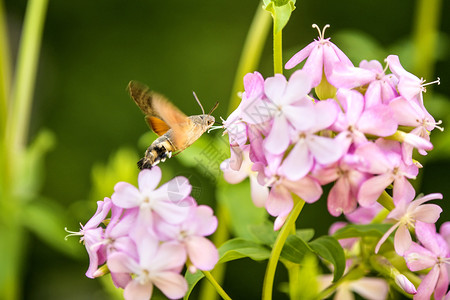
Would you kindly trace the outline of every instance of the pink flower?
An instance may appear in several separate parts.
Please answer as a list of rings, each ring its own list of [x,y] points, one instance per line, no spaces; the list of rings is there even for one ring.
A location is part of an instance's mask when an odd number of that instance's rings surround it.
[[[273,123],[269,133],[266,137],[264,143],[264,149],[274,154],[280,154],[286,150],[290,142],[289,133],[293,127],[301,126],[302,120],[299,116],[305,116],[307,112],[304,107],[303,103],[312,101],[307,96],[311,88],[310,76],[305,72],[300,70],[292,74],[288,82],[283,75],[277,74],[273,77],[267,78],[264,87],[265,93],[273,106],[272,116],[273,118]]]
[[[265,167],[259,163],[254,165],[253,170],[260,172],[258,178],[259,183],[271,187],[266,204],[266,208],[269,214],[277,217],[274,226],[274,230],[278,230],[284,223],[294,204],[291,193],[294,193],[308,203],[316,202],[320,198],[322,191],[320,184],[314,179],[308,176],[306,176],[301,179],[294,181],[292,181],[282,176],[278,172],[281,156],[271,156],[269,160],[269,165]]]
[[[138,255],[137,259],[130,256],[122,252],[115,252],[108,257],[107,265],[111,272],[118,273],[128,273],[133,274],[133,279],[129,281],[124,290],[124,298],[127,300],[149,300],[153,291],[153,285],[157,286],[169,299],[177,299],[184,296],[188,288],[186,280],[179,273],[186,260],[186,255],[184,249],[179,245],[172,243],[165,243],[158,245],[159,241],[146,230],[140,230],[135,239]]]
[[[399,94],[396,91],[396,87],[398,79],[392,74],[386,76],[381,64],[377,61],[373,60],[369,62],[365,60],[362,60],[358,68],[344,64],[339,64],[335,66],[329,80],[330,83],[339,88],[345,88],[350,89],[367,85],[367,89],[365,93],[366,105],[368,107],[381,104],[387,104]]]
[[[293,56],[286,64],[284,68],[289,69],[293,68],[307,58],[307,60],[302,69],[311,77],[312,87],[315,87],[321,82],[323,71],[328,79],[330,76],[334,66],[340,63],[350,66],[354,66],[348,58],[336,45],[329,41],[330,38],[324,39],[324,32],[330,26],[326,24],[321,33],[319,27],[315,24],[313,24],[313,28],[317,28],[319,32],[318,40],[315,40]]]
[[[195,267],[201,270],[212,270],[217,262],[219,257],[218,252],[214,244],[205,237],[212,234],[216,230],[218,222],[211,208],[205,205],[195,206],[194,205],[190,207],[190,212],[187,218],[182,224],[176,225],[169,224],[159,221],[156,227],[156,232],[163,241],[173,241],[181,244],[186,249],[187,255]]]
[[[395,133],[398,125],[389,106],[382,104],[376,104],[369,107],[365,103],[363,95],[355,90],[339,89],[336,95],[337,98],[344,111],[340,113],[338,118],[332,128],[340,132],[345,132],[348,145],[353,142],[357,145],[367,141],[366,134],[383,137],[389,136]]]
[[[414,101],[409,101],[402,97],[398,97],[391,101],[389,105],[393,111],[395,119],[398,121],[399,125],[415,127],[409,134],[415,135],[425,140],[425,145],[419,148],[419,153],[423,155],[427,154],[425,150],[431,150],[433,147],[430,141],[430,132],[435,128],[442,130],[442,128],[438,126],[441,122],[436,122],[434,119],[423,106]],[[412,164],[412,153],[414,145],[408,143],[404,143],[403,146],[404,157],[408,159],[405,163]]]
[[[394,73],[399,80],[398,85],[399,94],[409,101],[416,101],[417,104],[423,106],[422,92],[426,92],[425,86],[431,84],[435,83],[440,84],[439,77],[437,81],[425,84],[425,80],[419,78],[405,70],[400,63],[399,59],[397,55],[389,55],[386,60],[392,73]]]
[[[413,201],[407,200],[400,201],[387,217],[387,219],[392,219],[397,221],[383,236],[378,243],[375,249],[375,253],[378,253],[381,246],[395,229],[397,229],[394,240],[394,246],[396,251],[399,255],[403,255],[407,249],[411,246],[412,241],[409,230],[410,228],[414,228],[416,221],[427,223],[434,223],[438,220],[442,210],[438,205],[432,204],[424,204],[425,202],[436,199],[442,199],[442,194],[436,193],[435,194],[431,194],[419,198]]]
[[[385,280],[381,278],[369,277],[363,277],[356,280],[348,280],[338,285],[333,300],[348,300],[355,299],[353,292],[357,293],[365,299],[372,300],[385,300],[388,294],[389,288],[388,284]],[[319,281],[324,288],[325,288],[332,283],[332,275],[323,275],[319,277]]]
[[[434,299],[440,300],[444,297],[447,291],[449,283],[448,272],[450,272],[450,250],[446,242],[440,235],[436,233],[436,229],[434,224],[429,224],[417,221],[415,229],[417,238],[422,245],[412,242],[411,247],[403,254],[409,269],[414,272],[425,269],[432,268],[423,279],[417,290],[417,294],[413,298],[419,300],[424,299],[430,299],[434,291]]]
[[[103,201],[97,201],[97,210],[94,215],[85,225],[81,225],[81,228],[79,232],[74,232],[66,231],[70,233],[69,236],[73,235],[77,235],[81,236],[80,241],[82,241],[84,244],[88,253],[90,262],[89,267],[85,275],[90,278],[94,278],[99,265],[103,264],[106,260],[105,249],[103,245],[104,233],[103,227],[99,226],[105,219],[111,209],[112,205],[111,199],[105,197]]]
[[[318,135],[318,132],[327,128],[333,124],[337,117],[338,111],[338,106],[333,100],[321,101],[314,103],[306,99],[303,103],[303,112],[301,120],[301,124],[296,124],[296,135],[293,141],[295,143],[294,147],[284,160],[279,172],[290,180],[297,180],[305,176],[313,167],[315,162],[325,165],[336,162],[343,154],[344,145],[339,139],[335,139],[324,136]]]
[[[359,164],[358,158],[351,154],[347,154],[336,163],[328,166],[319,166],[313,171],[312,175],[319,180],[320,184],[324,185],[331,182],[336,181],[329,193],[327,201],[329,214],[338,217],[341,213],[348,214],[355,210],[357,206],[357,196],[360,185],[369,177],[366,174],[359,171],[355,168],[355,165]]]
[[[169,182],[156,189],[161,177],[161,168],[155,167],[150,170],[147,169],[140,172],[138,177],[139,189],[128,183],[124,182],[117,183],[114,188],[115,192],[112,196],[112,200],[115,205],[126,209],[139,208],[138,222],[144,224],[151,225],[153,214],[157,214],[166,222],[173,224],[180,224],[187,216],[189,209],[183,205],[179,205],[190,193],[192,188],[187,179],[183,177],[176,177]]]
[[[417,293],[417,291],[415,287],[411,282],[405,275],[398,273],[395,277],[395,281],[397,284],[397,285],[401,287],[405,292],[413,295]]]
[[[404,198],[412,199],[416,193],[407,178],[415,178],[418,172],[418,168],[414,165],[407,165],[403,162],[401,152],[401,146],[398,142],[379,139],[374,143],[368,142],[358,147],[355,151],[355,155],[358,155],[367,162],[358,168],[362,171],[377,175],[365,181],[361,186],[358,195],[358,202],[363,206],[369,206],[375,202],[386,188],[392,183],[394,184],[393,195],[394,201],[397,202]]]

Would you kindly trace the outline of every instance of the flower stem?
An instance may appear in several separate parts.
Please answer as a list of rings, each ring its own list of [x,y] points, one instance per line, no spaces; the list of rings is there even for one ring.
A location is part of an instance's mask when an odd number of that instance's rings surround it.
[[[274,73],[277,74],[282,74],[283,72],[282,57],[282,30],[279,30],[276,34],[275,30],[275,26],[274,25],[273,42],[273,46],[274,66]]]
[[[202,272],[209,281],[214,287],[219,295],[224,299],[227,300],[231,300],[231,296],[230,298],[228,295],[223,289],[217,282],[210,272],[206,271],[202,271]]]
[[[380,196],[377,201],[379,203],[389,211],[390,211],[395,208],[395,206],[392,197],[385,191],[383,191],[383,192]]]
[[[244,45],[239,62],[234,81],[232,91],[230,102],[229,101],[228,113],[230,113],[237,108],[241,100],[237,93],[243,90],[243,78],[246,73],[253,72],[259,64],[264,45],[267,39],[271,22],[271,17],[268,12],[261,8],[262,3],[259,3],[248,33]]]
[[[287,238],[292,231],[292,229],[305,203],[303,200],[294,195],[293,196],[295,203],[294,207],[290,213],[284,225],[280,231],[274,244],[269,260],[266,270],[263,286],[262,297],[263,300],[268,300],[272,299],[273,283],[277,264],[283,247],[285,243]]]
[[[32,102],[32,97],[34,88],[42,35],[48,0],[29,0],[25,17],[20,46],[18,53],[18,58],[12,90],[11,97],[11,113],[8,119],[7,130],[7,139],[12,155],[21,153],[24,148],[26,142]]]
[[[3,140],[6,123],[6,119],[8,106],[8,101],[7,101],[9,92],[11,67],[10,63],[9,46],[9,40],[7,34],[7,26],[5,17],[4,6],[2,1],[0,1],[0,138]]]

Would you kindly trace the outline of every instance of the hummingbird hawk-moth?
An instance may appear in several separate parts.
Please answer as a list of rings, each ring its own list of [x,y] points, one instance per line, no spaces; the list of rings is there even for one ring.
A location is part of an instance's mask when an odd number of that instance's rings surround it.
[[[145,85],[135,81],[130,81],[128,88],[130,95],[137,105],[145,115],[145,118],[150,128],[159,136],[147,149],[143,158],[139,160],[137,164],[140,169],[150,169],[154,166],[172,156],[178,154],[193,143],[207,130],[214,124],[215,118],[210,114],[218,107],[218,101],[208,114],[205,114],[204,110],[200,102],[194,93],[195,98],[202,109],[202,115],[187,116],[171,103],[162,95],[152,91]]]

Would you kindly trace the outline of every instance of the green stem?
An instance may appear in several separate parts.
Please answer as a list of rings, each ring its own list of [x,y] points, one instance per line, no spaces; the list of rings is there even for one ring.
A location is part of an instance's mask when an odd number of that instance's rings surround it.
[[[420,74],[420,77],[430,80],[433,75],[435,62],[436,62],[436,47],[438,35],[438,28],[440,23],[440,19],[442,11],[442,0],[422,0],[417,1],[415,23],[413,36],[414,46],[414,74]]]
[[[262,1],[258,6],[246,38],[239,62],[234,81],[228,109],[228,113],[230,113],[237,108],[241,100],[241,99],[238,95],[239,92],[243,91],[243,79],[244,75],[255,70],[259,64],[264,45],[267,39],[271,22],[271,17],[268,12],[261,8]]]
[[[202,271],[202,272],[209,281],[214,287],[219,295],[224,299],[227,300],[231,300],[231,296],[230,298],[228,295],[222,288],[214,278],[209,271]]]
[[[283,74],[282,53],[282,30],[279,30],[276,34],[275,29],[275,25],[274,23],[273,42],[273,46],[274,66],[274,73],[277,74]]]
[[[7,34],[8,31],[5,16],[3,1],[0,1],[0,139],[4,140],[3,139],[5,130],[8,105],[8,101],[7,101],[9,92],[11,68],[10,62],[9,47],[9,40]]]
[[[383,191],[383,192],[380,196],[377,201],[379,203],[389,211],[393,210],[395,207],[392,197],[385,191]]]
[[[25,146],[28,133],[28,129],[34,88],[42,35],[45,18],[48,2],[48,0],[29,0],[25,17],[18,57],[11,97],[12,98],[10,115],[8,119],[7,130],[7,139],[11,152],[12,163],[15,163],[14,157],[21,154]]]
[[[303,200],[293,195],[294,197],[295,204],[293,209],[290,213],[284,225],[278,235],[273,247],[266,270],[263,286],[262,299],[264,300],[268,300],[272,299],[272,294],[274,278],[277,265],[283,247],[285,243],[287,238],[292,231],[292,229],[305,203]]]

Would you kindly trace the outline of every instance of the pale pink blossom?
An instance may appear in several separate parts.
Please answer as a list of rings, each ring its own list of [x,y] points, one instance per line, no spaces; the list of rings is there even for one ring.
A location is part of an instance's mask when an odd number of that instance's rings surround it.
[[[397,275],[396,273],[395,280],[396,284],[402,288],[405,292],[413,295],[417,293],[417,291],[414,285],[405,275],[398,273]]]
[[[436,193],[435,194],[431,194],[419,198],[413,201],[407,200],[403,200],[396,204],[396,207],[391,211],[387,217],[389,219],[397,221],[383,236],[378,243],[375,249],[375,253],[377,253],[382,245],[390,235],[390,234],[396,230],[394,241],[394,246],[398,255],[403,255],[407,249],[411,246],[412,240],[409,230],[410,229],[414,228],[416,221],[427,223],[434,223],[438,220],[442,210],[438,205],[432,204],[423,204],[426,202],[436,199],[442,199],[442,194]]]
[[[365,103],[364,96],[356,90],[339,89],[336,95],[337,99],[344,111],[339,113],[338,118],[331,128],[339,132],[345,132],[346,142],[349,146],[352,141],[357,145],[367,141],[366,134],[383,137],[390,136],[396,132],[398,125],[395,119],[392,111],[389,106],[382,104],[375,104],[369,107]]]
[[[286,63],[285,68],[290,69],[295,67],[307,58],[307,59],[302,69],[312,78],[312,87],[316,87],[321,81],[323,72],[327,78],[331,75],[334,66],[338,64],[344,64],[350,66],[354,66],[348,58],[336,45],[329,41],[330,38],[325,39],[324,34],[329,25],[325,25],[321,32],[319,28],[315,23],[312,28],[316,28],[319,32],[319,37],[297,53]]]
[[[360,163],[357,157],[351,154],[347,154],[336,163],[331,165],[317,166],[312,173],[313,177],[319,180],[320,184],[323,185],[336,181],[328,194],[327,203],[329,213],[334,216],[338,216],[342,213],[347,215],[355,210],[357,206],[357,196],[360,186],[368,177],[365,173],[358,171],[355,166]]]
[[[374,203],[388,186],[393,182],[393,197],[395,202],[398,202],[405,198],[413,199],[415,193],[414,189],[408,179],[414,179],[418,172],[417,166],[413,165],[407,165],[402,161],[401,146],[399,142],[379,139],[374,143],[368,142],[358,147],[355,151],[355,155],[358,155],[367,162],[358,169],[369,173],[377,175],[365,181],[361,186],[358,195],[358,201],[361,206],[369,206]]]
[[[194,266],[201,270],[212,270],[217,262],[219,257],[217,249],[212,242],[204,237],[212,234],[216,230],[218,222],[210,207],[203,205],[198,206],[192,205],[188,216],[182,224],[176,225],[168,224],[164,222],[158,222],[155,230],[159,238],[164,241],[173,241],[181,244],[185,249],[188,257]]]
[[[124,290],[124,298],[127,300],[146,300],[150,299],[153,291],[153,285],[157,286],[169,299],[177,299],[184,296],[188,287],[186,280],[179,273],[186,260],[186,254],[182,246],[172,243],[164,243],[159,246],[159,241],[146,230],[140,230],[135,239],[139,258],[135,259],[122,252],[115,252],[108,257],[107,265],[111,272],[120,273],[128,273],[133,274],[133,279],[129,281]]]
[[[311,83],[309,75],[305,72],[300,70],[292,74],[288,82],[282,74],[277,74],[273,77],[267,78],[265,82],[264,88],[266,96],[271,102],[274,107],[272,112],[273,122],[269,133],[264,140],[264,148],[268,151],[274,154],[279,154],[285,151],[290,143],[289,132],[294,127],[301,126],[303,119],[298,116],[306,116],[307,112],[304,107],[303,103],[307,102],[311,102],[307,96],[311,88]]]
[[[426,92],[425,86],[431,84],[435,83],[440,84],[439,77],[437,81],[425,84],[425,80],[422,78],[420,79],[416,76],[405,70],[401,64],[397,55],[389,55],[386,60],[388,64],[389,68],[396,76],[399,80],[397,88],[401,96],[403,96],[406,100],[410,101],[414,101],[421,106],[423,106],[422,92]]]
[[[325,165],[333,163],[337,161],[343,155],[344,145],[339,139],[335,139],[317,134],[318,132],[331,126],[337,118],[338,111],[338,107],[335,101],[331,100],[327,101],[321,101],[314,103],[306,99],[303,103],[303,116],[302,120],[296,124],[296,135],[293,139],[294,146],[288,155],[284,160],[280,170],[281,174],[291,180],[297,180],[307,175],[312,169],[315,162]]]
[[[449,283],[448,273],[450,272],[450,251],[449,247],[443,238],[436,231],[435,225],[417,221],[415,229],[417,238],[421,245],[414,242],[413,241],[411,247],[403,254],[409,269],[414,272],[431,268],[427,275],[422,280],[417,290],[417,294],[413,298],[417,300],[426,300],[431,299],[431,296],[434,292],[434,299],[439,300],[443,299],[447,291]]]
[[[398,95],[396,88],[398,80],[393,74],[386,75],[384,70],[379,62],[375,60],[368,61],[364,60],[360,62],[359,68],[354,67],[346,64],[339,64],[335,66],[329,80],[330,83],[339,88],[345,88],[350,89],[367,85],[367,89],[365,93],[365,105],[368,107],[381,104],[387,104]]]
[[[120,182],[115,185],[114,189],[115,193],[111,196],[114,205],[127,209],[139,208],[138,222],[151,226],[152,218],[153,214],[157,214],[166,222],[173,224],[179,224],[185,219],[189,211],[187,207],[178,204],[190,194],[192,188],[187,179],[183,177],[176,177],[167,183],[158,188],[156,188],[160,181],[161,177],[161,168],[155,167],[150,170],[146,169],[140,172],[138,177],[139,189],[130,184],[125,182]]]
[[[81,229],[77,232],[66,231],[70,233],[68,236],[81,236],[80,241],[84,243],[89,256],[90,263],[87,271],[85,275],[90,278],[94,278],[99,265],[103,264],[106,260],[106,252],[103,244],[104,236],[104,228],[99,225],[106,219],[106,217],[111,210],[112,204],[111,199],[105,197],[103,201],[97,201],[97,210],[91,219],[87,221],[85,225],[81,225]]]
[[[361,296],[365,299],[372,300],[385,300],[387,297],[389,289],[388,284],[385,280],[381,278],[369,277],[363,277],[356,280],[352,280],[345,281],[338,285],[335,294],[332,299],[335,300],[352,300],[356,299],[353,293],[355,293]],[[318,278],[322,288],[326,288],[332,281],[332,275],[323,275]]]

